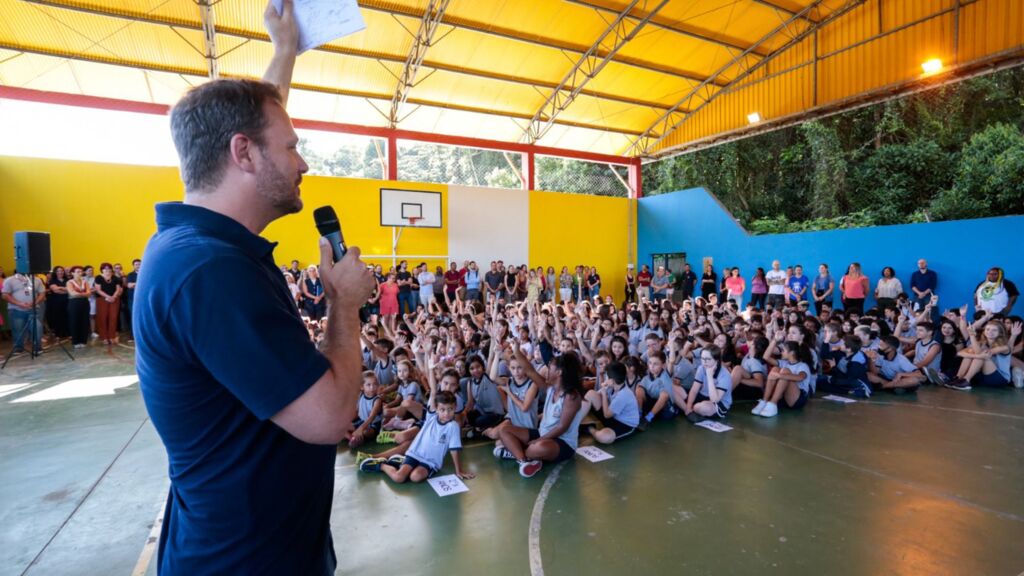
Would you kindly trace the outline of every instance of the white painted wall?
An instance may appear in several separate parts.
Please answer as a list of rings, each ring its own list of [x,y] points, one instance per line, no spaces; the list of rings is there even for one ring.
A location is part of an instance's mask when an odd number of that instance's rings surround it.
[[[529,192],[522,190],[460,186],[451,185],[449,189],[448,210],[449,258],[460,264],[464,260],[475,260],[482,270],[487,270],[490,261],[501,259],[507,264],[517,265],[529,262]]]

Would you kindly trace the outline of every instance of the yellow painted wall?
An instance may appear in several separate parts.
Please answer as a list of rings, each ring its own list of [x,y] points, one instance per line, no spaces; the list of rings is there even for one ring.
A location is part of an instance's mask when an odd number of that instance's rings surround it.
[[[612,295],[617,303],[624,298],[624,280],[629,248],[629,207],[627,199],[575,194],[547,192],[530,192],[530,236],[529,253],[530,267],[555,265],[557,273],[563,265],[568,265],[571,271],[576,264],[596,266],[602,279],[602,295]]]
[[[127,268],[132,259],[141,256],[146,243],[155,230],[154,205],[159,202],[181,200],[184,192],[175,167],[149,167],[0,156],[0,264],[9,274],[13,267],[13,232],[23,230],[51,232],[52,262],[63,265],[90,264],[97,266],[103,261],[122,262]],[[334,206],[341,220],[347,243],[361,247],[365,254],[391,254],[391,229],[379,227],[379,188],[385,187],[442,192],[442,214],[446,214],[447,185],[308,176],[304,180],[302,191],[305,207],[301,213],[280,219],[266,229],[262,236],[280,243],[274,254],[280,264],[298,258],[304,265],[318,260],[317,235],[312,218],[313,208],[329,203]],[[406,229],[399,244],[398,254],[448,254],[447,220],[440,229]],[[390,265],[390,260],[366,259],[370,262]],[[443,260],[430,260],[430,264],[444,264]]]
[[[0,265],[9,273],[13,268],[13,232],[20,230],[46,231],[51,233],[53,263],[64,265],[83,264],[99,265],[103,260],[128,266],[133,258],[141,256],[146,243],[155,230],[154,204],[182,199],[183,194],[177,168],[137,166],[0,156]],[[530,192],[530,266],[597,265],[604,284],[603,292],[621,300],[629,246],[629,208],[627,199],[547,192]],[[262,235],[280,243],[274,254],[280,264],[297,258],[305,265],[317,260],[317,235],[311,216],[313,208],[330,203],[339,214],[348,244],[360,246],[365,255],[390,255],[391,229],[379,227],[379,188],[385,187],[442,192],[442,214],[447,214],[448,189],[447,185],[308,176],[303,182],[304,211],[273,222]],[[398,247],[399,254],[443,255],[448,253],[447,216],[441,229],[405,229]],[[426,260],[431,266],[444,265],[444,260],[410,258],[411,265]],[[390,266],[390,259],[365,259],[369,262]]]

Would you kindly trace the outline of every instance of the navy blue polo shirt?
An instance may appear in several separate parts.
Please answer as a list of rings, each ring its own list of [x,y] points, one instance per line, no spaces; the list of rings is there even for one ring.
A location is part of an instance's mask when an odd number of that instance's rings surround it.
[[[329,369],[329,363],[314,347],[272,253],[276,245],[252,233],[235,220],[203,208],[176,203],[157,204],[157,232],[148,242],[136,290],[133,323],[140,388],[149,414],[168,454],[171,483],[159,546],[159,574],[333,574],[336,564],[329,524],[333,492],[336,447],[303,443],[269,420],[306,391]]]

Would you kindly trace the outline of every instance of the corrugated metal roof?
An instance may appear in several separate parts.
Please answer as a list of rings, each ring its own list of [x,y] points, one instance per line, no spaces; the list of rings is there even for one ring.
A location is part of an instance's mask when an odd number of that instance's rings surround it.
[[[577,74],[576,82],[585,84],[580,94],[556,111],[542,105],[631,1],[624,0],[451,0],[399,119],[398,128],[497,140],[520,141],[531,118],[556,114],[553,126],[537,144],[606,154],[656,155],[747,129],[747,113],[758,111],[766,122],[779,121],[921,79],[920,62],[934,56],[953,66],[1020,57],[1024,36],[1024,3],[1019,0],[704,0],[639,0],[617,26],[622,37],[643,22],[645,26],[625,44],[608,35],[582,69],[591,70],[617,44],[623,44],[598,74]],[[209,71],[198,5],[192,0],[0,0],[0,85],[170,105],[190,86],[203,82]],[[368,28],[299,57],[290,112],[297,118],[373,126],[388,125],[387,111],[429,0],[359,0]],[[214,3],[219,73],[226,77],[260,77],[272,50],[262,26],[263,0],[222,0]]]

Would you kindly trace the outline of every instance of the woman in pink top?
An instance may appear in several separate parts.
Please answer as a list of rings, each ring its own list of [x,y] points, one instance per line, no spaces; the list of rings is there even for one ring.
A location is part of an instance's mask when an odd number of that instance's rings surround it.
[[[849,266],[847,274],[842,277],[840,284],[840,289],[844,306],[844,310],[848,313],[854,311],[862,315],[865,297],[868,292],[870,284],[868,278],[862,274],[860,264],[855,262]]]
[[[745,280],[740,275],[739,267],[735,267],[730,270],[730,275],[726,278],[725,282],[727,293],[727,299],[735,302],[738,308],[742,309],[742,299],[746,286]]]
[[[756,309],[760,310],[764,309],[768,292],[768,287],[764,269],[762,267],[758,267],[751,281],[751,292],[752,298],[751,302]]]
[[[389,272],[386,281],[379,285],[379,293],[380,313],[388,327],[393,330],[396,323],[396,317],[399,312],[398,299],[399,287],[396,281],[396,276],[394,272]]]

